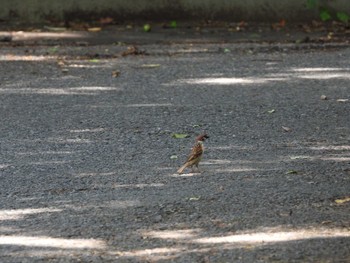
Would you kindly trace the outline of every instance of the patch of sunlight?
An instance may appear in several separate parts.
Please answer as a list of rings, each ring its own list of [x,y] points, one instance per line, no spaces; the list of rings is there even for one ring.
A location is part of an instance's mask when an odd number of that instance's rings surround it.
[[[37,214],[44,213],[48,213],[61,212],[62,210],[63,209],[45,208],[28,208],[26,209],[4,210],[0,210],[0,221],[3,220],[18,220],[23,218],[27,215]]]
[[[189,79],[181,81],[182,82],[184,82],[188,84],[204,84],[213,85],[217,84],[218,85],[223,85],[242,84],[251,84],[264,83],[268,81],[266,79],[252,78],[202,78],[200,79]]]
[[[118,175],[114,172],[110,172],[100,173],[91,172],[89,173],[80,173],[75,176],[81,177],[92,176],[113,176]]]
[[[17,246],[38,247],[46,247],[64,249],[102,249],[106,247],[106,245],[104,241],[93,239],[75,239],[55,238],[44,236],[19,236],[0,236],[0,245],[13,245]]]
[[[101,132],[107,130],[104,128],[97,128],[93,129],[86,129],[70,130],[69,132],[73,133],[77,133],[92,132]]]
[[[45,155],[49,154],[66,155],[74,154],[73,152],[69,151],[42,151],[40,152],[18,152],[14,154],[19,155],[26,155],[30,156],[35,155]]]
[[[331,71],[339,71],[348,70],[350,69],[336,68],[292,68],[291,71],[298,72],[314,72]]]
[[[209,159],[209,160],[201,162],[203,164],[209,165],[216,164],[228,164],[232,162],[231,160],[217,159]]]
[[[164,107],[171,106],[173,105],[169,103],[159,104],[154,103],[150,103],[148,104],[132,104],[124,105],[122,106],[129,107]]]
[[[63,39],[82,38],[86,38],[86,33],[77,31],[73,31],[55,32],[34,32],[16,31],[18,32],[13,32],[11,33],[12,39],[12,41],[23,40],[47,39]],[[0,34],[7,34],[9,33],[5,31],[1,31]]]
[[[196,237],[197,237],[199,232],[203,230],[200,229],[187,229],[183,230],[174,230],[154,231],[146,231],[142,233],[145,236],[153,238],[168,239],[192,239]]]
[[[29,164],[34,165],[62,165],[64,164],[71,163],[71,161],[40,161],[36,162],[29,162]]]
[[[324,73],[314,74],[316,73],[310,74],[311,73],[304,75],[300,75],[296,76],[299,78],[306,79],[332,79],[337,78],[346,79],[350,79],[350,77],[349,73],[335,73],[337,74]]]
[[[125,201],[115,200],[110,200],[112,201],[107,201],[102,203],[100,202],[99,206],[109,208],[123,209],[135,206],[139,206],[140,204],[141,203],[137,200],[129,200]],[[92,207],[95,207],[95,205],[92,205]]]
[[[319,159],[326,161],[331,161],[342,162],[346,162],[350,161],[350,157],[322,157]]]
[[[45,61],[50,60],[57,59],[57,56],[53,56],[33,55],[19,55],[11,54],[7,54],[5,55],[0,55],[0,61]]]
[[[162,187],[165,185],[162,183],[152,183],[148,184],[117,184],[113,185],[113,188],[140,188],[140,189],[148,187]]]
[[[261,169],[257,169],[248,167],[241,167],[237,168],[231,168],[219,169],[215,169],[216,172],[227,172],[231,173],[242,172],[259,171]]]
[[[110,87],[70,87],[66,88],[0,88],[0,93],[9,94],[31,94],[52,95],[95,95],[102,91],[116,91],[121,90],[120,88]]]
[[[168,247],[165,247],[161,248],[157,248],[140,250],[128,251],[122,252],[118,252],[116,253],[120,256],[129,257],[136,257],[153,256],[157,254],[164,254],[168,255],[176,253],[179,253],[183,251],[185,251],[188,249],[185,247],[172,248]]]
[[[91,86],[87,87],[89,86],[84,86],[80,87],[72,87],[68,89],[73,90],[90,91],[106,91],[121,90],[120,88],[112,87],[105,87]]]
[[[334,150],[338,151],[339,149],[339,151],[346,150],[350,150],[350,145],[342,145],[336,146],[330,145],[328,146],[320,146],[308,147],[312,150]]]
[[[103,64],[97,65],[99,64],[92,64],[88,62],[84,64],[73,64],[65,65],[66,68],[85,68],[83,69],[90,68],[103,68],[107,67]]]
[[[131,108],[136,107],[134,108],[141,107],[139,108],[146,107],[166,107],[173,106],[173,104],[167,103],[161,104],[163,103],[149,103],[147,104],[135,104],[117,105],[92,105],[91,108],[111,108],[122,107]]]
[[[61,143],[84,143],[88,144],[92,142],[92,141],[88,139],[76,138],[72,139],[68,138],[56,137],[58,138],[50,138],[47,140],[48,142]]]
[[[190,177],[195,176],[201,174],[199,173],[187,173],[185,172],[181,174],[175,173],[170,175],[170,177],[176,177],[174,178],[179,177]]]
[[[194,243],[207,244],[211,244],[238,243],[236,244],[245,243],[265,243],[263,244],[270,243],[283,242],[303,240],[325,238],[335,238],[350,237],[350,231],[343,229],[302,229],[293,231],[271,232],[263,232],[242,234],[232,235],[227,236],[213,237],[201,238],[193,240]]]

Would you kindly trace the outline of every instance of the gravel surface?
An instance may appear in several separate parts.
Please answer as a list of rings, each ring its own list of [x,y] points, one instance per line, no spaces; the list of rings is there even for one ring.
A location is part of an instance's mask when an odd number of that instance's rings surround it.
[[[345,202],[350,195],[350,103],[349,99],[350,49],[318,45],[205,43],[194,45],[187,43],[170,45],[147,43],[138,47],[147,54],[121,56],[127,45],[68,46],[24,45],[3,47],[0,51],[0,107],[1,111],[0,142],[0,262],[290,262],[350,262],[350,202]],[[201,165],[202,173],[177,175],[176,171],[186,158],[197,134],[204,130],[210,135]],[[173,133],[188,133],[188,139],[174,139]]]

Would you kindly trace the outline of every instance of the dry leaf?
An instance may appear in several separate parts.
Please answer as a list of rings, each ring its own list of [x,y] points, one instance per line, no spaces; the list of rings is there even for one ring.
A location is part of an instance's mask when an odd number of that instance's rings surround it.
[[[348,102],[350,100],[348,99],[337,99],[337,102]]]
[[[339,199],[336,199],[335,202],[337,204],[342,204],[348,202],[350,202],[350,196],[342,198]]]
[[[110,24],[115,20],[113,18],[109,17],[104,17],[106,18],[101,18],[100,20],[100,24]]]
[[[145,68],[153,68],[160,67],[160,64],[144,64],[140,67]]]
[[[267,111],[269,114],[271,114],[275,112],[275,109],[274,109]]]
[[[187,138],[188,136],[188,134],[182,134],[176,133],[172,135],[173,138],[180,139]]]
[[[282,129],[286,132],[290,132],[291,130],[291,128],[284,126],[282,126]]]
[[[141,55],[145,54],[145,51],[141,51],[135,46],[129,46],[126,51],[122,52],[122,56],[135,55]]]
[[[120,71],[116,70],[114,71],[112,71],[112,77],[116,78],[120,76]]]
[[[93,27],[86,29],[90,32],[99,32],[103,29],[100,27]]]

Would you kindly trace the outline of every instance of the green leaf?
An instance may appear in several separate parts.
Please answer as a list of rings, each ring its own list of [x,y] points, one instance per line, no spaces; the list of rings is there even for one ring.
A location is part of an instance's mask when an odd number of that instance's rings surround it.
[[[336,15],[339,20],[344,23],[348,23],[349,19],[350,18],[348,14],[344,12],[337,12]]]
[[[319,0],[307,0],[306,5],[306,6],[308,9],[312,9],[316,7],[317,5],[317,1]]]
[[[146,32],[150,32],[151,30],[151,25],[150,24],[146,24],[143,26],[143,30]]]
[[[274,109],[267,111],[269,114],[271,114],[275,112],[275,109]]]
[[[172,155],[171,154],[170,159],[177,159],[179,157],[176,155]]]
[[[190,136],[187,134],[174,133],[172,136],[174,137],[172,138],[181,139],[186,138]]]
[[[90,59],[89,62],[95,63],[99,62],[99,59]]]
[[[289,170],[289,172],[288,170],[286,174],[297,174],[298,172],[294,170]]]
[[[174,20],[170,22],[170,27],[173,28],[177,28],[177,22]]]
[[[48,52],[51,54],[55,53],[59,50],[59,46],[55,46],[50,48],[49,47]]]
[[[192,201],[196,201],[200,200],[201,197],[199,196],[197,197],[190,197],[189,200]]]
[[[329,12],[326,8],[322,8],[320,11],[320,14],[319,15],[322,21],[327,21],[331,19],[331,16]]]

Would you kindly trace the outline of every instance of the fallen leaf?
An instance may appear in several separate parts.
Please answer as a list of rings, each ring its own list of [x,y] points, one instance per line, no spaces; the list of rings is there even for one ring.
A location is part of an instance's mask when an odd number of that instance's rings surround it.
[[[202,126],[198,124],[196,124],[192,126],[194,127],[192,128],[198,128]]]
[[[188,134],[184,134],[174,133],[172,136],[172,137],[177,139],[181,139],[189,137],[189,135]]]
[[[122,56],[135,55],[141,55],[145,54],[145,51],[143,51],[139,50],[136,46],[129,46],[126,51],[122,52]]]
[[[89,62],[95,63],[99,62],[99,59],[90,59]]]
[[[177,28],[177,22],[174,20],[170,22],[170,27],[173,28]]]
[[[90,32],[99,32],[103,29],[100,27],[93,27],[86,29]]]
[[[100,20],[100,24],[110,24],[115,20],[113,18],[109,17],[104,17],[106,18],[101,18]]]
[[[348,99],[337,99],[337,102],[348,102],[350,100]]]
[[[112,77],[116,78],[119,77],[120,73],[120,71],[116,70],[114,71],[112,71]]]
[[[177,159],[179,157],[176,155],[172,155],[171,154],[170,159]]]
[[[159,67],[162,65],[158,64],[144,64],[140,66],[143,68],[154,68]]]
[[[344,204],[342,203],[350,202],[350,196],[348,196],[343,198],[337,199],[336,198],[335,203],[338,204]]]
[[[271,114],[275,112],[275,109],[274,109],[267,111],[269,114]]]
[[[327,100],[329,98],[325,95],[321,95],[320,99],[323,100]]]
[[[192,201],[196,201],[200,200],[200,196],[198,197],[190,197],[189,200]]]
[[[289,170],[289,172],[288,170],[286,174],[297,174],[298,172],[294,170]]]
[[[151,25],[150,24],[146,24],[143,26],[143,30],[146,32],[150,32],[151,30]]]
[[[284,126],[282,126],[282,129],[286,132],[290,132],[291,130],[291,128]]]

